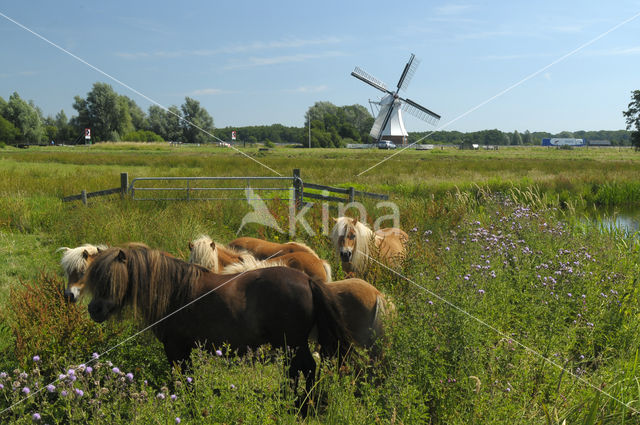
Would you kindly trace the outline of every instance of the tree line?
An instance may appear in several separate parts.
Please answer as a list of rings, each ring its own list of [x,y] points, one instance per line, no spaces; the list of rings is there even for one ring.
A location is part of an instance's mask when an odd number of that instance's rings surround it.
[[[289,127],[279,124],[255,126],[215,128],[213,118],[197,100],[187,97],[180,107],[173,105],[168,108],[152,105],[145,113],[132,98],[119,94],[107,83],[96,82],[85,97],[75,96],[72,106],[76,114],[69,119],[63,109],[54,116],[44,117],[42,111],[31,100],[27,101],[21,98],[18,93],[13,93],[7,101],[0,97],[0,143],[48,144],[52,141],[59,143],[84,143],[84,128],[91,128],[91,141],[172,141],[190,143],[209,143],[217,140],[231,141],[231,133],[235,130],[237,143],[273,143],[296,144],[306,147],[342,147],[348,144],[372,142],[369,133],[375,119],[363,105],[338,106],[326,101],[317,102],[305,112],[303,127]],[[485,145],[540,145],[543,138],[557,137],[568,138],[584,138],[590,140],[610,140],[613,146],[632,145],[640,147],[640,89],[632,92],[632,100],[627,111],[623,112],[627,122],[627,130],[576,131],[553,134],[548,132],[504,132],[496,129],[465,133],[457,131],[409,132],[408,143],[442,144],[455,145],[463,143]]]
[[[96,82],[85,97],[75,96],[72,107],[78,114],[68,119],[63,109],[53,117],[44,117],[42,111],[31,101],[24,101],[16,91],[6,101],[0,97],[0,142],[11,143],[48,144],[52,141],[63,143],[84,143],[84,128],[91,128],[91,141],[182,141],[192,143],[204,143],[212,139],[211,135],[214,131],[214,120],[197,100],[187,97],[181,107],[173,106],[166,109],[154,105],[149,108],[147,114],[129,97],[116,93],[109,84]]]

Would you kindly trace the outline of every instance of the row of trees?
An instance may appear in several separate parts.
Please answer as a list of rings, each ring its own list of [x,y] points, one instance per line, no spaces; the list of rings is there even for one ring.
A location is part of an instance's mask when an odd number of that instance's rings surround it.
[[[96,82],[85,97],[75,96],[73,106],[77,114],[69,120],[63,110],[54,117],[44,117],[41,110],[31,101],[24,101],[17,93],[13,93],[7,102],[0,97],[0,141],[11,143],[17,142],[34,144],[47,143],[51,140],[70,143],[83,140],[84,128],[90,128],[93,141],[160,141],[164,140],[194,143],[203,143],[211,140],[214,129],[213,119],[197,100],[187,97],[182,107],[172,106],[166,110],[158,106],[151,106],[147,114],[131,99],[115,92],[109,84]]]
[[[31,101],[25,101],[15,92],[6,101],[0,97],[0,142],[47,143],[52,140],[69,143],[83,139],[83,128],[91,128],[93,141],[180,141],[190,143],[207,143],[216,139],[227,140],[231,139],[231,131],[235,129],[238,141],[251,143],[260,142],[287,143],[315,147],[339,147],[352,143],[370,143],[369,131],[375,119],[363,105],[337,106],[329,102],[317,102],[306,111],[304,118],[304,127],[288,127],[278,124],[268,126],[230,127],[215,130],[213,118],[197,100],[187,97],[180,107],[172,106],[167,109],[154,105],[146,113],[129,97],[116,93],[109,84],[96,82],[85,97],[75,96],[73,106],[77,114],[69,120],[62,109],[55,117],[44,117],[41,110]],[[408,143],[418,142],[444,144],[476,143],[482,145],[539,145],[544,137],[584,138],[590,140],[610,140],[613,145],[634,145],[640,148],[640,90],[632,91],[632,102],[624,113],[629,131],[579,131],[554,134],[545,132],[503,132],[497,129],[466,133],[455,131],[418,132],[409,134]]]

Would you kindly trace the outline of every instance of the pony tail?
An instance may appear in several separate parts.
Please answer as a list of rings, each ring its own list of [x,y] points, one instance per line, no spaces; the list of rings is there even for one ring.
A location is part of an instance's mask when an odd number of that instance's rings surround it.
[[[327,261],[323,260],[322,261],[322,265],[324,269],[326,274],[327,280],[326,282],[332,282],[332,270],[330,265]]]
[[[330,356],[338,352],[339,358],[345,356],[349,350],[353,340],[344,320],[342,310],[335,295],[331,292],[324,283],[309,278],[309,283],[312,294],[313,303],[315,314],[315,321],[318,331],[318,341],[321,346],[321,354]]]

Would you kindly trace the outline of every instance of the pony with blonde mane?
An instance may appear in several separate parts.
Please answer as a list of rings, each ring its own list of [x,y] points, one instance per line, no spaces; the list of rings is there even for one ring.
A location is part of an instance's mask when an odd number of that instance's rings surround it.
[[[241,237],[229,242],[228,247],[233,249],[249,251],[255,257],[258,259],[265,259],[296,252],[306,252],[318,258],[320,257],[308,246],[302,243],[298,242],[277,243],[250,237]]]
[[[345,217],[334,218],[335,223],[330,235],[336,254],[342,263],[343,270],[347,272],[355,272],[361,275],[365,273],[371,259],[378,259],[391,266],[398,266],[406,254],[405,244],[408,240],[408,235],[402,230],[398,228],[385,228],[374,232],[367,224],[359,221],[355,218]]]
[[[328,262],[306,251],[298,251],[262,260],[256,258],[246,251],[238,251],[216,243],[208,236],[204,235],[189,243],[190,253],[189,263],[200,264],[214,272],[226,274],[237,273],[258,268],[281,266],[293,268],[302,271],[315,280],[326,282],[331,281],[331,268]]]
[[[108,249],[99,254],[90,265],[84,276],[86,288],[93,296],[88,308],[91,319],[100,323],[127,307],[133,308],[133,315],[143,320],[142,326],[152,324],[152,331],[163,345],[170,364],[187,362],[192,350],[200,344],[212,351],[226,343],[240,354],[265,344],[284,349],[291,348],[293,353],[289,367],[289,376],[296,386],[301,371],[306,381],[307,398],[314,386],[316,365],[308,346],[308,339],[311,328],[317,327],[323,354],[344,356],[352,343],[337,298],[323,283],[315,282],[303,273],[289,268],[273,267],[253,270],[237,275],[217,275],[203,267],[188,263],[159,251],[140,246]],[[303,401],[301,413],[306,414],[306,405]]]
[[[75,248],[61,247],[56,250],[56,252],[64,252],[60,263],[67,280],[67,285],[64,292],[64,296],[67,301],[74,302],[79,298],[83,289],[84,283],[80,281],[88,266],[99,253],[108,248],[106,245],[93,245],[87,243]]]

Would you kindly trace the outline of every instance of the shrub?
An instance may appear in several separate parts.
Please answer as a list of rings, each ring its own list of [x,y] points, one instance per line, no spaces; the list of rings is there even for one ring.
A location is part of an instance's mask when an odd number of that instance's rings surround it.
[[[164,142],[163,138],[157,134],[152,131],[140,130],[125,134],[122,140],[126,141],[139,142]]]

